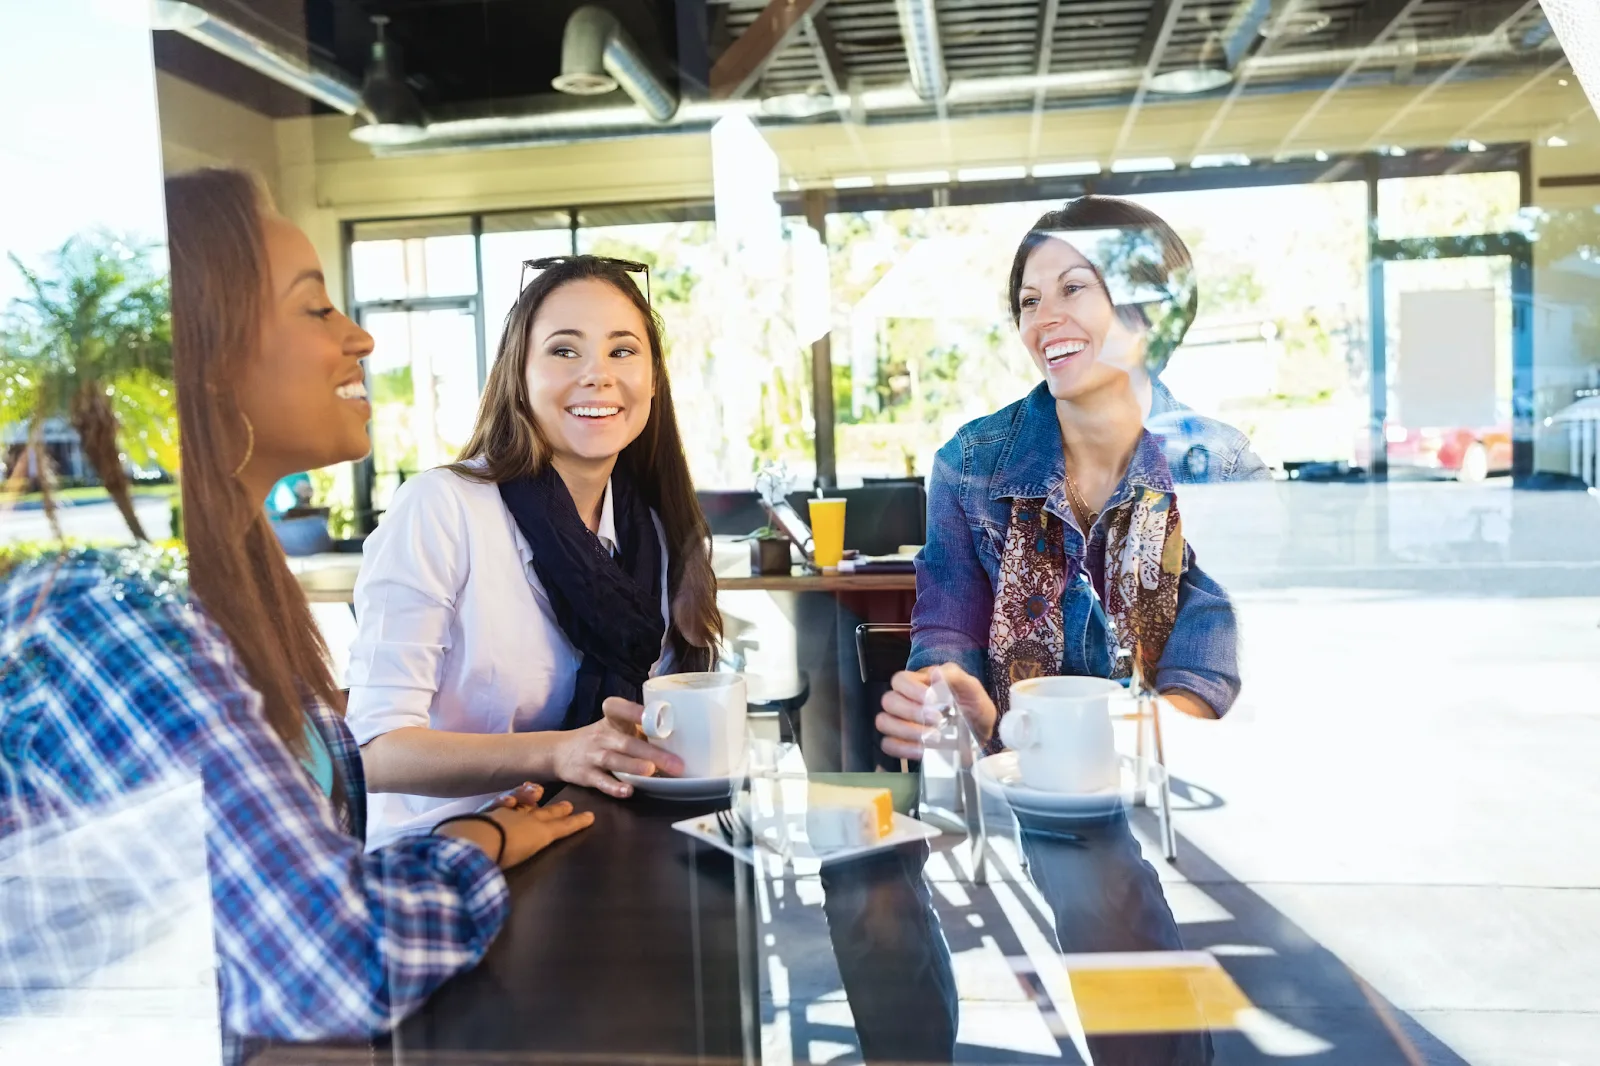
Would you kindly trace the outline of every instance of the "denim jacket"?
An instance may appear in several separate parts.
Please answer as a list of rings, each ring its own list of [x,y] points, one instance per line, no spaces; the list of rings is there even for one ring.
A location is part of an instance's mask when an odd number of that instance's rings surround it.
[[[911,670],[954,661],[993,690],[999,679],[987,678],[987,646],[1013,498],[1043,498],[1045,510],[1063,522],[1066,552],[1081,560],[1086,546],[1066,498],[1064,459],[1054,401],[1043,382],[1024,399],[961,428],[937,453],[928,491],[927,541],[916,559],[917,595],[912,615]],[[1220,716],[1230,708],[1240,691],[1235,611],[1225,591],[1196,565],[1192,549],[1186,549],[1175,623],[1157,668],[1156,685],[1159,691],[1183,690],[1199,697]],[[1082,566],[1068,568],[1074,582],[1063,595],[1066,648],[1062,674],[1110,677],[1115,661],[1115,640],[1099,598]],[[1161,440],[1146,431],[1127,470],[1090,533],[1090,550],[1103,556],[1109,512],[1130,500],[1138,486],[1172,493],[1172,477],[1161,455]]]

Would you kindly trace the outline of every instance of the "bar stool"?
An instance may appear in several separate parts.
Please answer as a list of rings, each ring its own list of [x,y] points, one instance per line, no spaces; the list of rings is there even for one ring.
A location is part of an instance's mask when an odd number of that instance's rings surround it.
[[[1113,715],[1113,721],[1133,722],[1135,731],[1134,778],[1133,806],[1149,806],[1150,778],[1155,777],[1155,790],[1158,798],[1157,811],[1163,856],[1168,863],[1176,862],[1176,842],[1171,809],[1170,777],[1166,762],[1160,723],[1160,696],[1139,678],[1137,671],[1130,671],[1135,710],[1129,714]],[[1132,653],[1126,649],[1118,649],[1118,660],[1131,659]]]

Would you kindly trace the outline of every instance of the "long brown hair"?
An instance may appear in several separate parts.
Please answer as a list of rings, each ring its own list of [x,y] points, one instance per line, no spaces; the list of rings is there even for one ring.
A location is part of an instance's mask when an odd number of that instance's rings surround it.
[[[497,357],[486,384],[472,436],[450,469],[468,479],[497,484],[540,473],[551,457],[551,448],[532,411],[525,378],[531,325],[543,301],[563,284],[584,279],[602,280],[626,296],[644,317],[651,354],[654,389],[650,415],[641,435],[625,447],[617,461],[663,523],[668,549],[668,585],[671,607],[668,643],[681,670],[710,670],[723,631],[709,552],[710,531],[695,494],[673,405],[659,319],[627,271],[612,261],[592,256],[576,256],[546,268],[524,289],[505,320]]]
[[[253,434],[234,391],[246,367],[259,356],[262,323],[272,298],[262,222],[271,205],[261,184],[248,173],[230,169],[205,169],[169,178],[165,186],[171,262],[173,360],[180,434],[182,503],[192,593],[228,637],[252,684],[264,698],[266,719],[292,751],[305,753],[303,697],[313,695],[340,709],[344,701],[333,680],[327,649],[265,512],[233,474],[250,451]]]

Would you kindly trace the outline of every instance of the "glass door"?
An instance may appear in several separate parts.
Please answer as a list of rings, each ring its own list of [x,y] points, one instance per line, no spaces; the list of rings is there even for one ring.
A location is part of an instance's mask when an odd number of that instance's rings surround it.
[[[1531,473],[1532,433],[1531,258],[1526,240],[1515,234],[1383,241],[1374,244],[1375,281],[1382,297],[1373,301],[1375,343],[1371,433],[1358,447],[1358,463],[1378,475],[1475,483],[1491,476]]]
[[[357,510],[373,525],[406,478],[426,469],[454,461],[471,434],[479,399],[478,328],[474,301],[428,301],[429,306],[364,306],[360,312],[360,324],[375,337],[375,349],[366,366],[369,398],[372,405],[372,455],[368,461],[365,494],[357,487]]]

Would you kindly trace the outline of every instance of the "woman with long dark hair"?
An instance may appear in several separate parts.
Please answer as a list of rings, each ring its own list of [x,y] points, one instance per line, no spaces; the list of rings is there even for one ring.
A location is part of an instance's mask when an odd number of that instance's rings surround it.
[[[183,865],[170,851],[180,828],[150,802],[198,782],[221,985],[222,1028],[234,1058],[247,1038],[302,1040],[360,1037],[388,1029],[450,976],[477,963],[505,920],[508,893],[500,871],[591,822],[562,804],[536,810],[537,791],[528,787],[404,842],[363,855],[365,780],[322,640],[262,509],[266,493],[285,474],[363,457],[368,449],[361,360],[372,351],[372,338],[331,305],[315,252],[302,232],[274,212],[256,181],[241,171],[211,170],[168,179],[173,320],[188,576],[153,564],[148,553],[68,552],[16,570],[0,581],[0,831],[25,854],[49,852],[83,825],[148,809],[159,822],[120,836],[78,880],[45,880],[50,895],[12,913],[40,917],[36,932],[58,938],[33,954],[70,980],[117,953],[106,945],[123,924],[106,918],[108,882],[148,886],[143,905],[163,906],[157,871]]]
[[[658,319],[632,277],[643,265],[578,255],[539,261],[506,320],[473,435],[457,463],[407,480],[368,543],[355,595],[360,630],[351,654],[349,722],[365,753],[376,840],[412,832],[522,780],[565,781],[626,797],[631,789],[613,773],[682,772],[677,759],[635,735],[642,683],[653,673],[710,669],[720,634],[707,527],[696,500],[675,416]]]

